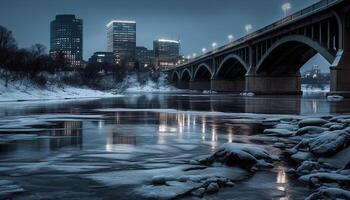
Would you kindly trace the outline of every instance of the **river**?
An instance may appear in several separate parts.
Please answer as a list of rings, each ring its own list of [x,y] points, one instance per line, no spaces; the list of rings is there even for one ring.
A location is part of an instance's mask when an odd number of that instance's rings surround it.
[[[192,169],[189,161],[211,154],[222,144],[235,142],[261,145],[279,155],[280,150],[262,142],[257,137],[270,124],[261,122],[261,116],[270,119],[283,115],[321,115],[350,113],[350,101],[329,102],[322,93],[313,93],[302,97],[290,96],[267,96],[243,97],[238,95],[193,93],[141,94],[130,93],[116,98],[52,101],[0,103],[0,180],[9,180],[25,191],[11,195],[13,199],[165,199],[177,198],[182,199],[198,199],[187,194],[177,196],[191,186],[174,182],[166,188],[153,186],[149,184],[153,176],[164,175],[182,176],[187,175],[206,175],[230,177],[235,180],[236,187],[220,189],[219,193],[204,197],[208,199],[275,199],[282,200],[303,199],[312,191],[285,173],[292,164],[282,158],[273,168],[249,174],[240,169],[220,166],[203,169]]]

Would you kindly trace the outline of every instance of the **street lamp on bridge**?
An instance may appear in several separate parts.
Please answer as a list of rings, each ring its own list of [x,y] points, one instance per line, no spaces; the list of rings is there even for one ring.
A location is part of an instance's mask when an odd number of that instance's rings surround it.
[[[215,50],[218,44],[215,42],[213,42],[212,45],[213,50]]]
[[[207,50],[205,49],[207,48],[202,48],[202,53],[205,54]]]
[[[229,42],[232,42],[234,40],[234,36],[231,34],[227,36],[229,37],[228,38]]]
[[[291,4],[287,2],[288,3],[284,3],[281,7],[284,13],[284,17],[288,16],[287,15],[287,13],[291,8]]]
[[[245,27],[246,33],[249,34],[252,29],[252,25],[251,24],[247,24]]]

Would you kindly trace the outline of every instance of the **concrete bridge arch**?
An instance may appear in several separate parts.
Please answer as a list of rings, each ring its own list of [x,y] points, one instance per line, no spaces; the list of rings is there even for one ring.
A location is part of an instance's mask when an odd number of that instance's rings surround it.
[[[308,37],[301,35],[289,35],[280,39],[271,46],[262,57],[258,63],[256,67],[256,74],[266,73],[268,74],[277,75],[296,72],[311,58],[318,53],[322,55],[329,63],[333,63],[335,56],[326,47],[322,46],[319,42],[312,39]]]
[[[211,89],[215,91],[232,92],[241,92],[245,90],[245,76],[248,70],[249,66],[241,57],[235,54],[230,54],[226,56],[225,56],[223,60],[219,63],[219,65],[212,79],[211,85]]]

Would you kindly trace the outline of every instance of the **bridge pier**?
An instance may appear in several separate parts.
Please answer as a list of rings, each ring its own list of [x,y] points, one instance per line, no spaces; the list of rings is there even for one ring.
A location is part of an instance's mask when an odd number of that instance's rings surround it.
[[[221,92],[243,92],[245,89],[245,79],[243,78],[244,79],[230,80],[214,80],[216,79],[211,80],[211,90]]]
[[[202,91],[207,90],[211,90],[211,82],[209,81],[197,80],[194,80],[190,81],[189,85],[189,89],[192,90],[200,90]]]
[[[181,81],[177,82],[177,83],[175,87],[179,88],[180,89],[189,89],[190,87],[190,83],[187,81]]]
[[[284,76],[285,77],[279,76],[272,76],[252,75],[247,75],[246,78],[246,92],[252,92],[256,94],[263,94],[284,95],[300,95],[302,94],[301,87],[301,79],[300,75]]]
[[[331,82],[330,95],[340,95],[346,97],[350,97],[350,52],[344,52],[341,59],[337,67],[331,67]]]

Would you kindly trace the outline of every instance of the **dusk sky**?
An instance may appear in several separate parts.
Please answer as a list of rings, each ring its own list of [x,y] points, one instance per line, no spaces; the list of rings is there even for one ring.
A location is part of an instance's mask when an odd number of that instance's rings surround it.
[[[237,38],[244,35],[244,26],[249,23],[253,25],[253,30],[271,23],[283,16],[281,5],[287,1],[283,0],[0,0],[2,6],[0,8],[0,24],[13,31],[15,37],[20,47],[28,47],[35,43],[41,43],[45,45],[49,48],[50,26],[50,21],[54,19],[56,14],[74,14],[79,18],[84,19],[84,48],[83,46],[84,59],[88,59],[94,51],[106,51],[106,25],[111,19],[128,20],[133,20],[137,21],[137,45],[152,48],[152,41],[159,38],[174,39],[180,39],[182,47],[181,53],[185,55],[191,54],[195,52],[198,54],[203,47],[209,48],[212,41],[221,45],[227,41],[227,35],[232,34]],[[292,13],[317,1],[314,0],[290,0],[292,7]]]

